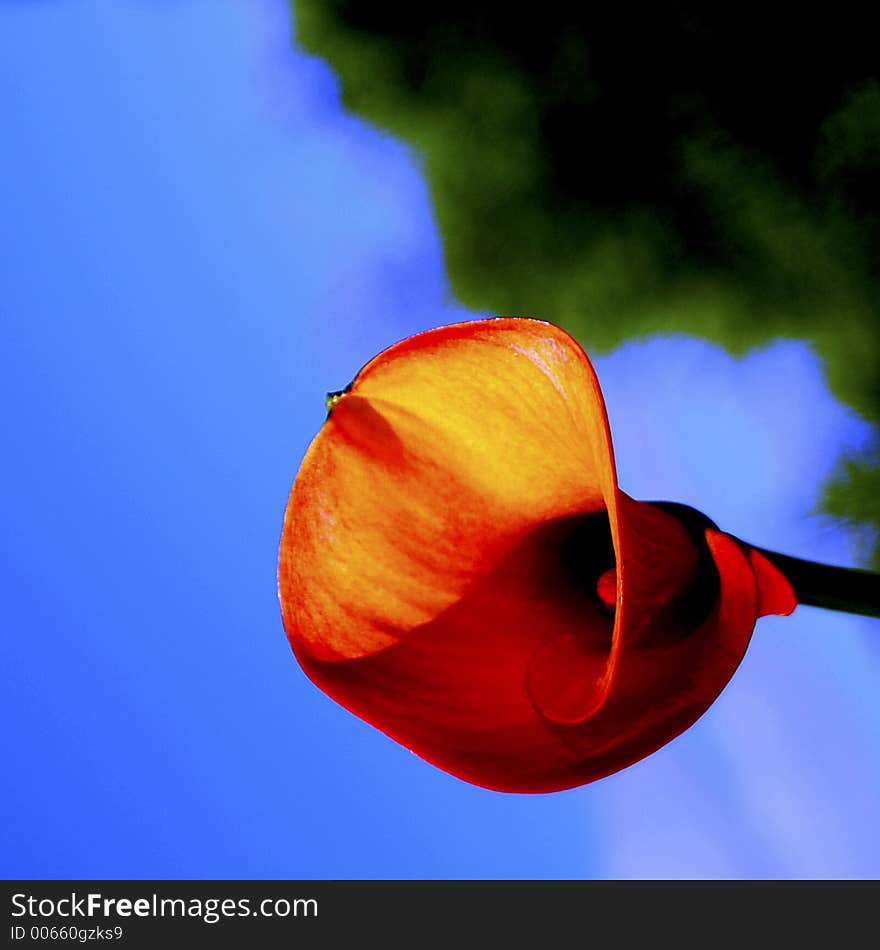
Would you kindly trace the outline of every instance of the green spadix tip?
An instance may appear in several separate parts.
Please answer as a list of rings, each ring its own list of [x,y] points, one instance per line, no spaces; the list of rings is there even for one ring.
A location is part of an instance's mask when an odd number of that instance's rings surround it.
[[[327,393],[325,399],[325,404],[328,415],[331,413],[334,407],[348,391],[348,389],[343,389],[343,390]]]

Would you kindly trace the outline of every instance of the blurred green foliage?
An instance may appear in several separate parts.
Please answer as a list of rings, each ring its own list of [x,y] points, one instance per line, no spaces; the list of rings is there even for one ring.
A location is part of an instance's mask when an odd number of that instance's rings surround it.
[[[453,291],[463,304],[478,311],[541,317],[566,327],[594,353],[634,337],[672,331],[704,336],[738,352],[778,336],[810,340],[821,357],[832,392],[876,426],[880,419],[880,56],[869,7],[841,0],[832,7],[786,9],[743,3],[731,7],[685,2],[657,5],[529,4],[427,0],[410,8],[362,0],[295,0],[295,38],[304,49],[325,59],[339,75],[345,106],[413,145],[424,167],[434,202]],[[860,527],[880,567],[880,457],[874,452],[843,460],[825,499],[825,510]]]

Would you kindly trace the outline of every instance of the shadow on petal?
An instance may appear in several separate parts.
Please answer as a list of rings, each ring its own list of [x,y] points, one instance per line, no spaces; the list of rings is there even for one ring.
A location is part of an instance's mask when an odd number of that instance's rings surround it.
[[[546,645],[567,637],[576,639],[575,663],[566,670],[565,680],[577,693],[581,711],[592,703],[589,690],[603,675],[611,646],[614,615],[597,595],[596,582],[613,556],[606,514],[596,512],[543,524],[523,536],[490,572],[471,585],[459,601],[428,623],[411,631],[405,639],[373,655],[336,662],[317,662],[303,655],[300,660],[313,681],[346,707],[427,760],[470,781],[490,787],[526,790],[545,782],[549,769],[559,773],[558,782],[577,765],[566,745],[537,712],[526,685],[530,664]],[[586,538],[598,539],[600,544],[581,547]],[[605,552],[605,558],[596,558],[597,548]]]

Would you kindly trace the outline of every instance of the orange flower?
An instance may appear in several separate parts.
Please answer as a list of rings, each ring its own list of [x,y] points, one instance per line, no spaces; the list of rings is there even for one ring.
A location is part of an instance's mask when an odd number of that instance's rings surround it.
[[[370,361],[347,390],[328,399],[329,417],[304,457],[288,503],[280,551],[279,587],[285,631],[308,677],[336,701],[431,763],[463,779],[491,789],[526,792],[560,790],[599,779],[648,755],[689,727],[717,697],[744,656],[757,617],[770,613],[790,613],[797,604],[790,584],[770,562],[687,507],[634,501],[617,487],[609,428],[598,381],[580,345],[555,326],[534,320],[503,318],[447,326],[404,340]]]

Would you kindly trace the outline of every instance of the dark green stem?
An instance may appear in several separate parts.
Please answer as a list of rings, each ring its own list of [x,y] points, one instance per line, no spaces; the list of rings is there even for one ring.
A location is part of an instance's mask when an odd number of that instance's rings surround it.
[[[799,603],[807,605],[873,617],[880,617],[880,574],[859,570],[821,564],[762,549],[755,548],[778,568],[787,578],[794,589]]]
[[[802,604],[872,617],[880,617],[880,574],[866,571],[822,564],[774,552],[748,544],[775,565],[786,577],[794,589],[798,602]],[[682,503],[659,501],[650,504],[674,516],[696,538],[701,538],[707,528],[719,530],[717,525],[700,511]]]

